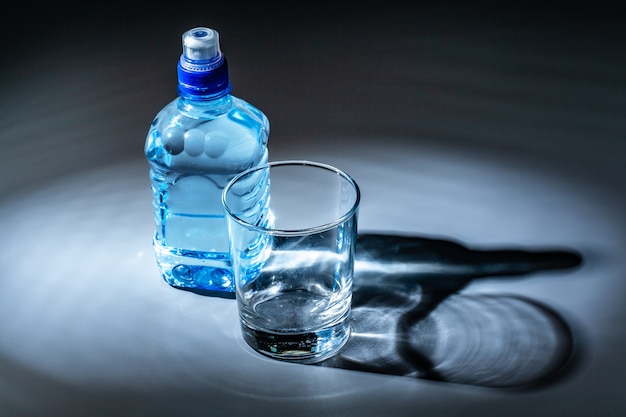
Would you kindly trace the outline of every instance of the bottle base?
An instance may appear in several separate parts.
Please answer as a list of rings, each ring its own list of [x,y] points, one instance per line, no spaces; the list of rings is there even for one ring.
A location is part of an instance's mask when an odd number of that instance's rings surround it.
[[[163,279],[172,287],[203,295],[216,296],[227,298],[235,298],[235,282],[228,258],[223,254],[208,254],[192,253],[197,256],[184,256],[174,253],[168,249],[159,245],[154,245],[157,257],[157,264],[160,269]]]
[[[189,269],[193,270],[192,276],[192,280],[183,280],[171,273],[161,272],[161,276],[170,286],[180,290],[189,291],[201,295],[235,299],[235,288],[231,273],[229,270],[218,268],[202,267],[183,265],[176,265],[176,268],[184,270]],[[220,280],[223,284],[221,285],[213,283]],[[207,281],[206,277],[212,277],[213,279]],[[233,285],[228,283],[233,281]]]
[[[175,288],[195,293],[201,295],[235,299],[234,279],[230,270],[220,268],[183,265],[177,265],[168,272],[162,270],[162,276],[166,283]],[[185,276],[191,279],[181,279],[181,270]]]

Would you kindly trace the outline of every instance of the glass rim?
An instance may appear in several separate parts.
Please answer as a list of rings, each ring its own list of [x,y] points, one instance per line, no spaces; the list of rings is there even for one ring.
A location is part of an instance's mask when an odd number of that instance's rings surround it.
[[[342,170],[331,165],[324,163],[307,160],[279,160],[265,163],[245,170],[234,176],[227,184],[224,188],[222,194],[222,204],[227,216],[246,228],[267,234],[279,236],[287,236],[306,235],[329,230],[344,222],[355,215],[360,205],[360,189],[353,177]],[[350,209],[333,221],[316,226],[299,229],[282,229],[268,228],[252,224],[242,219],[231,211],[227,203],[227,195],[233,184],[243,177],[253,172],[279,166],[306,166],[324,169],[335,173],[343,178],[354,188],[355,194],[355,199]]]

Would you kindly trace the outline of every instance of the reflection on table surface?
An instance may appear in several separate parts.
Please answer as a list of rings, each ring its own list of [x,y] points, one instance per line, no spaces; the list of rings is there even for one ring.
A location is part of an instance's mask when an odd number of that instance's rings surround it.
[[[578,353],[573,347],[579,343],[565,320],[549,307],[527,298],[509,294],[461,295],[462,291],[471,281],[491,277],[508,279],[543,270],[578,267],[582,260],[578,253],[565,250],[530,251],[517,249],[473,250],[450,240],[376,234],[361,234],[358,239],[352,319],[352,333],[348,344],[334,357],[319,365],[491,387],[521,388],[539,386],[556,379],[576,363]]]

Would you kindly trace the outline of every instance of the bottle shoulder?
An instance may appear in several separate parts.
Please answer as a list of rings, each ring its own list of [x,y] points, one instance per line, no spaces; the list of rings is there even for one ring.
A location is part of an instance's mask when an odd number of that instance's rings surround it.
[[[269,121],[265,114],[256,107],[242,99],[229,95],[218,102],[206,103],[191,102],[178,98],[174,99],[159,112],[150,126],[146,140],[145,149],[146,155],[151,162],[159,165],[173,167],[208,165],[215,167],[234,164],[238,166],[250,165],[266,156],[269,131]]]
[[[269,121],[267,116],[258,108],[254,105],[248,102],[243,99],[233,96],[231,96],[233,100],[233,109],[236,110],[247,113],[249,113],[258,120],[259,123],[269,126]]]
[[[269,131],[269,121],[266,115],[256,106],[240,98],[231,95],[227,95],[221,99],[203,102],[186,100],[179,97],[174,99],[161,109],[152,121],[150,129],[164,129],[171,126],[176,126],[184,129],[200,125],[207,127],[214,121],[220,121],[220,124],[231,123],[252,127],[256,125]]]

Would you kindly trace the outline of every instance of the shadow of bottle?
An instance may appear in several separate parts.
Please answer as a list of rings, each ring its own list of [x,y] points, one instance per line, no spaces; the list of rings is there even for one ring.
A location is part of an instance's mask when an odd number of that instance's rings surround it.
[[[478,295],[462,294],[461,290],[474,280],[490,277],[506,278],[544,270],[572,268],[582,264],[582,257],[575,252],[563,250],[528,251],[511,249],[474,250],[454,241],[419,237],[377,234],[360,234],[357,241],[350,339],[338,354],[318,365],[323,366],[489,387],[535,387],[554,380],[574,361],[574,338],[570,327],[558,313],[536,301],[516,295]]]

